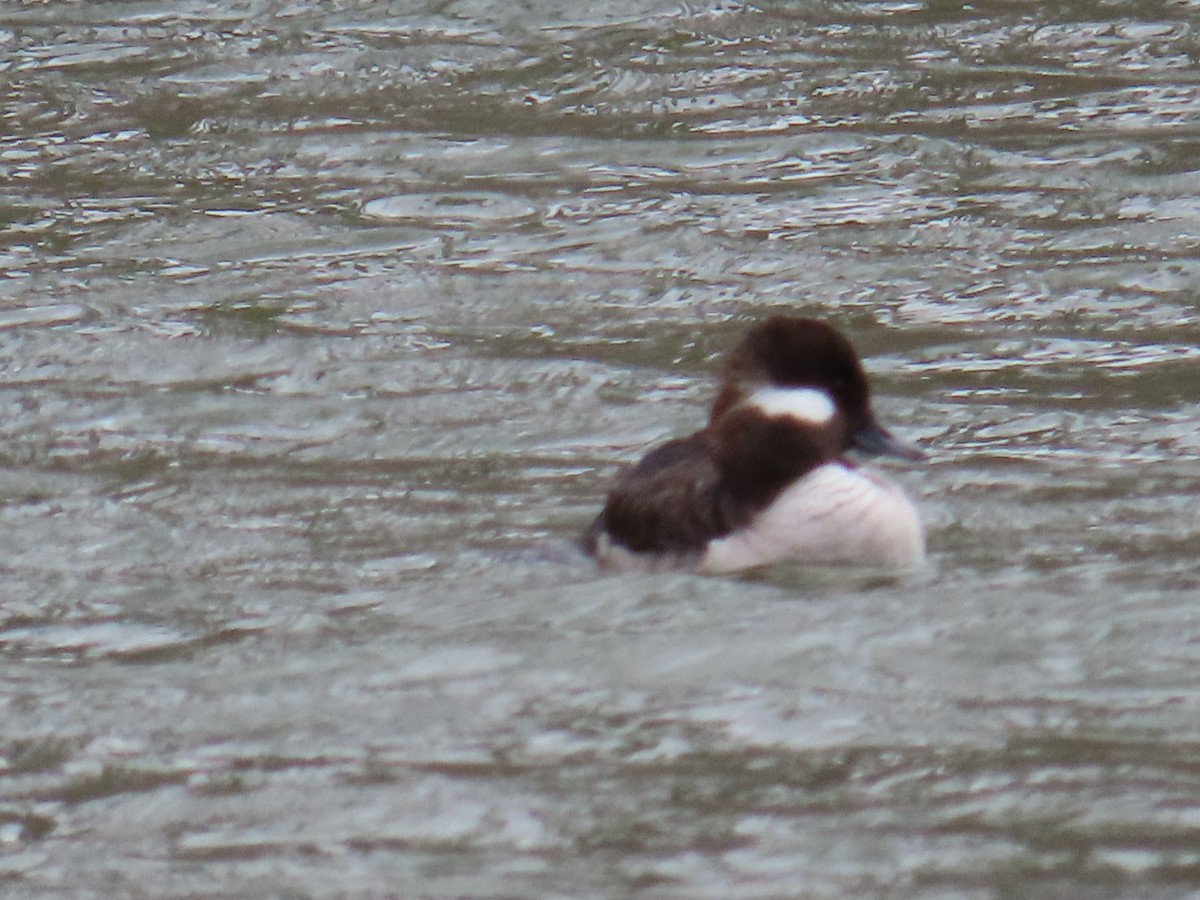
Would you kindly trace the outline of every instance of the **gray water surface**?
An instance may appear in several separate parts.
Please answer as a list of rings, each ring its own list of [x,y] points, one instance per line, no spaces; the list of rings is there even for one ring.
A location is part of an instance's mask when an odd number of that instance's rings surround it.
[[[1200,14],[1196,2],[931,3],[147,2],[5,3],[0,21],[0,894],[25,897],[1167,898],[1200,896]],[[740,578],[602,575],[572,549],[620,464],[702,423],[720,356],[753,321],[781,311],[829,318],[864,352],[883,419],[931,453],[927,465],[887,467],[918,504],[929,530],[930,565],[907,575],[782,569]]]

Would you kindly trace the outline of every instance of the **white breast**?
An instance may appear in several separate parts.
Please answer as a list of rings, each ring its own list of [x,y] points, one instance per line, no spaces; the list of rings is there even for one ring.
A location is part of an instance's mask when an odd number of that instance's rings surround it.
[[[865,566],[907,566],[924,558],[924,535],[916,510],[904,494],[876,473],[835,462],[822,465],[786,489],[773,504],[757,515],[748,525],[727,536],[709,543],[699,568],[706,572],[725,572],[788,561],[806,563],[850,563]]]

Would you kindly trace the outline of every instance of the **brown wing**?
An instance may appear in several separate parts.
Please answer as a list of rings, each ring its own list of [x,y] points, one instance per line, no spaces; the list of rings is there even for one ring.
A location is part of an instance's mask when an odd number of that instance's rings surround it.
[[[601,534],[606,532],[615,543],[639,553],[686,553],[700,551],[708,541],[729,532],[729,525],[718,496],[719,475],[709,449],[706,432],[698,432],[692,436],[671,441],[650,452],[638,464],[621,473],[602,511],[585,535],[584,546],[592,552]]]

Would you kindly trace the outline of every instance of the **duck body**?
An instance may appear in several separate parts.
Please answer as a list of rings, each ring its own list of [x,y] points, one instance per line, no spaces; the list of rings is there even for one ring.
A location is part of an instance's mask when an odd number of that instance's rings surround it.
[[[882,476],[845,456],[851,450],[918,459],[922,452],[899,441],[879,425],[871,411],[866,376],[850,343],[824,321],[777,315],[754,327],[730,356],[706,426],[694,434],[662,444],[619,475],[602,510],[584,536],[583,545],[604,567],[622,570],[690,569],[712,573],[731,572],[786,562],[895,568],[918,563],[924,557],[924,534],[917,511],[905,495]]]

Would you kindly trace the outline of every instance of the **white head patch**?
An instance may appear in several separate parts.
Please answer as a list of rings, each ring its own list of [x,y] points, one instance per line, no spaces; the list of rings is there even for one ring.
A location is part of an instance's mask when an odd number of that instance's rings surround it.
[[[836,407],[831,397],[823,390],[809,387],[795,388],[784,388],[771,386],[757,389],[744,401],[745,405],[758,409],[767,417],[772,418],[787,416],[805,423],[816,425],[822,425],[830,421],[836,413]]]

